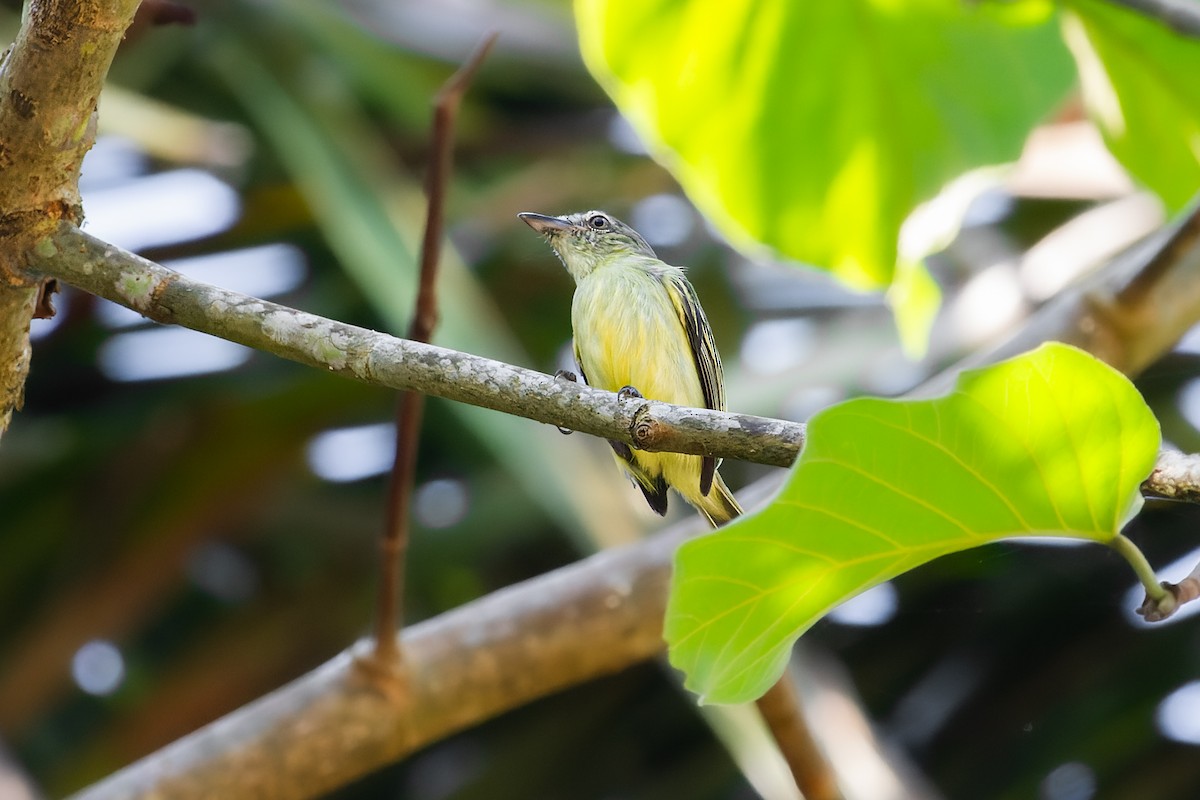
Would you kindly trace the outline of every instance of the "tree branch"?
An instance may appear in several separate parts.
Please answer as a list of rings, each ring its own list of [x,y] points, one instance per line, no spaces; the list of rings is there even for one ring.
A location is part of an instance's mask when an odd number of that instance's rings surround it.
[[[132,20],[139,0],[97,0],[85,3],[30,0],[16,42],[0,56],[0,437],[6,430],[14,410],[20,408],[30,361],[29,328],[38,292],[37,281],[24,271],[23,257],[36,238],[61,219],[78,222],[82,217],[77,184],[82,158],[94,141],[96,103],[108,68],[125,31]]]
[[[785,467],[794,461],[803,442],[803,424],[754,416],[680,407],[652,400],[619,400],[617,395],[482,357],[402,339],[324,318],[195,281],[95,238],[66,222],[37,243],[32,269],[128,307],[158,322],[178,324],[371,384],[459,401],[628,443],[642,449],[705,454]]]
[[[302,363],[393,389],[410,389],[628,443],[640,449],[711,455],[782,467],[792,464],[804,443],[804,424],[750,415],[680,407],[652,400],[619,400],[617,395],[482,357],[396,338],[197,282],[88,235],[65,222],[39,242],[30,257],[32,269],[131,308],[158,322],[182,325]],[[1050,340],[1066,341],[1092,353],[1126,374],[1138,374],[1200,319],[1200,283],[1192,278],[1200,268],[1200,199],[1173,224],[1099,271],[1089,282],[1045,305],[1017,334],[991,351],[980,353],[926,382],[913,394],[926,396],[946,391],[959,371],[1010,357]],[[1164,463],[1159,480],[1170,481],[1172,461]]]
[[[1162,450],[1159,455],[1154,469],[1149,477],[1142,483],[1142,491],[1146,494],[1157,497],[1195,502],[1200,502],[1200,454],[1187,454],[1172,450]]]
[[[39,289],[35,287],[23,287],[5,286],[0,282],[0,438],[7,429],[13,413],[23,407],[24,387],[32,357],[32,352],[29,340],[29,326],[33,316]]]
[[[308,797],[327,792],[445,736],[560,689],[615,672],[660,653],[671,556],[680,541],[703,527],[697,517],[638,544],[605,551],[575,564],[494,593],[441,616],[405,629],[400,637],[408,692],[399,700],[381,696],[373,681],[357,667],[373,646],[365,640],[309,674],[119,772],[75,796],[80,800],[169,797],[175,800],[222,797]]]

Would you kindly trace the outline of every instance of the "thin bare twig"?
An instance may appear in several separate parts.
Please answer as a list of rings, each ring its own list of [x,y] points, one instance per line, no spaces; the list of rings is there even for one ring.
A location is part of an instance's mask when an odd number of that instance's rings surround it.
[[[384,533],[382,538],[379,587],[376,614],[374,658],[382,665],[396,665],[401,657],[395,632],[402,626],[406,562],[409,536],[411,498],[415,481],[416,461],[425,394],[404,390],[398,399],[395,456],[389,484]],[[427,178],[427,214],[420,256],[420,282],[408,339],[428,344],[437,321],[437,274],[443,235],[445,198],[453,163],[454,127],[463,94],[496,40],[498,33],[486,36],[464,65],[447,80],[436,97],[432,132],[433,154]]]
[[[816,738],[810,728],[802,697],[792,670],[787,669],[769,690],[755,701],[755,705],[789,772],[796,787],[806,800],[843,800],[836,774],[831,764],[816,743]]]

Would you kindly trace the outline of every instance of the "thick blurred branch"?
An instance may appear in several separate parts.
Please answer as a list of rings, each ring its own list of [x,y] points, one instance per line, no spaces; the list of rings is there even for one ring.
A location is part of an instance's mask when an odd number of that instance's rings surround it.
[[[258,797],[283,798],[318,796],[456,731],[563,688],[612,673],[658,654],[662,648],[662,626],[672,551],[689,534],[702,529],[698,517],[636,545],[605,551],[578,563],[500,591],[431,620],[405,629],[400,638],[408,692],[400,702],[382,696],[358,665],[372,648],[366,640],[299,680],[182,739],[77,795],[80,800],[168,797],[173,799]]]
[[[138,0],[97,0],[88,3],[29,0],[17,39],[0,59],[0,436],[6,430],[14,410],[20,407],[30,360],[29,333],[40,281],[24,271],[23,257],[34,241],[59,220],[80,221],[81,209],[77,185],[81,162],[94,140],[97,99],[113,56],[139,4]]]
[[[0,438],[9,425],[13,412],[20,409],[23,403],[25,381],[28,374],[32,353],[29,341],[29,325],[33,317],[38,291],[36,287],[17,287],[0,284]]]
[[[293,360],[373,384],[455,400],[626,442],[641,448],[713,455],[781,466],[794,462],[803,440],[803,424],[748,415],[679,407],[653,400],[619,401],[617,395],[489,359],[395,337],[335,321],[198,282],[90,236],[66,222],[36,244],[31,269],[47,277],[55,277],[163,323],[178,324]]]

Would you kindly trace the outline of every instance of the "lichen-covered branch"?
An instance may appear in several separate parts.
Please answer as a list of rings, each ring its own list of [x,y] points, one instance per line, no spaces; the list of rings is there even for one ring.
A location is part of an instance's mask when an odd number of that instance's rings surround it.
[[[414,390],[608,438],[624,440],[642,449],[712,455],[783,467],[793,464],[804,442],[804,424],[749,415],[680,407],[645,399],[621,400],[614,394],[486,358],[397,338],[200,283],[98,240],[65,223],[39,243],[33,268],[166,323],[180,324],[286,358],[381,386]],[[948,389],[954,375],[964,367],[995,362],[1054,339],[1079,345],[1127,374],[1137,374],[1200,318],[1200,284],[1188,277],[1200,268],[1200,205],[1145,247],[1111,264],[1089,285],[1067,294],[1041,311],[1012,340],[924,384],[916,394],[927,395]],[[1194,458],[1165,453],[1144,488],[1149,493],[1200,502]]]
[[[128,800],[141,797],[198,798],[286,798],[318,796],[443,737],[549,693],[626,668],[660,653],[671,554],[687,533],[698,531],[702,523],[694,519],[654,538],[625,548],[605,551],[579,563],[507,588],[402,632],[404,693],[385,698],[367,671],[372,644],[365,640],[308,675],[145,758],[77,795],[77,800]]]
[[[96,102],[113,56],[139,4],[137,0],[94,0],[90,2],[57,2],[53,0],[30,0],[17,39],[0,57],[0,436],[6,429],[14,410],[20,406],[30,361],[28,332],[39,282],[24,271],[24,257],[33,241],[60,220],[80,221],[81,213],[77,182],[82,158],[94,141]]]
[[[38,291],[36,287],[16,287],[0,285],[0,438],[8,427],[13,413],[21,408],[32,353],[29,340],[29,325],[32,318]]]
[[[610,439],[620,439],[642,449],[713,455],[785,467],[794,461],[804,440],[803,424],[705,409],[691,409],[645,399],[621,400],[614,394],[482,357],[402,339],[299,311],[195,281],[88,235],[67,222],[36,243],[34,270],[131,308],[158,322],[178,324],[305,364],[381,386],[419,392],[509,413]]]
[[[1162,450],[1159,455],[1154,469],[1149,477],[1142,483],[1142,490],[1145,494],[1163,498],[1200,502],[1200,454],[1187,454],[1173,450]]]

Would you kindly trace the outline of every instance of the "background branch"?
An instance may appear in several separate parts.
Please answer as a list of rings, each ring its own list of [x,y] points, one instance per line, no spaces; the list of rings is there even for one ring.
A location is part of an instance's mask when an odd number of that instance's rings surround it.
[[[755,703],[774,737],[805,800],[841,800],[843,796],[837,781],[837,775],[821,750],[809,725],[793,673],[789,670]]]
[[[167,747],[75,796],[81,800],[127,799],[140,797],[201,798],[246,796],[251,787],[257,797],[308,797],[333,789],[440,738],[562,688],[615,672],[660,653],[671,555],[685,536],[703,529],[696,518],[635,545],[607,550],[575,564],[494,593],[434,619],[406,628],[400,638],[408,690],[400,704],[384,697],[357,665],[372,647],[366,640],[302,678]]]
[[[1081,283],[1044,304],[1011,338],[989,350],[980,351],[922,384],[914,394],[926,396],[947,391],[960,370],[985,365],[1020,354],[1046,341],[1059,341],[1082,348],[1128,376],[1137,375],[1178,341],[1200,318],[1200,238],[1200,194],[1177,219],[1136,246],[1118,256]]]

